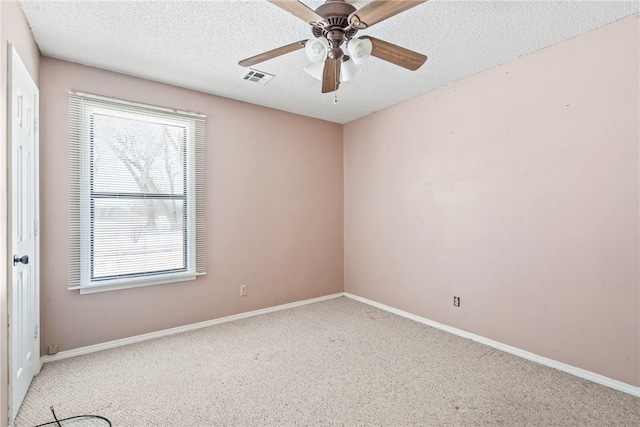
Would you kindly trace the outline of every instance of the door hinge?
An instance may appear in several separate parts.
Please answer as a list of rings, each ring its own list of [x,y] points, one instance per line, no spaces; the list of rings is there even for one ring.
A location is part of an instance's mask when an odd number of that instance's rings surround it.
[[[38,325],[35,325],[35,330],[34,339],[38,337]]]
[[[10,314],[7,314],[7,324],[9,328],[10,326]]]
[[[37,135],[38,132],[39,126],[38,118],[35,118],[34,121],[34,131]]]
[[[34,223],[34,234],[37,236],[39,233],[39,223],[40,222],[36,221]]]

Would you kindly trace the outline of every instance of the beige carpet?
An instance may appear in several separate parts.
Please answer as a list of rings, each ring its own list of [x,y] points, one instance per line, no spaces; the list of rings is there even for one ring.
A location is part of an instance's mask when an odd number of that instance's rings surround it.
[[[496,425],[513,426],[536,425],[587,426],[640,425],[640,399],[516,357],[346,298],[332,300],[106,351],[46,364],[32,384],[16,421],[16,426],[31,426],[52,420],[49,406],[53,405],[59,418],[82,414],[98,414],[109,418],[114,426],[228,426],[337,425],[412,425],[429,426]],[[83,421],[70,424],[74,426],[105,425]]]

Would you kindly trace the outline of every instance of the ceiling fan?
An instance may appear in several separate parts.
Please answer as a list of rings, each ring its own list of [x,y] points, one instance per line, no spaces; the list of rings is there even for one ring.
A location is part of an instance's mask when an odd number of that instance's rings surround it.
[[[315,76],[322,79],[322,93],[335,92],[342,81],[346,81],[350,76],[353,64],[360,64],[370,55],[413,71],[423,65],[427,56],[370,36],[354,38],[357,32],[420,4],[428,0],[374,0],[358,10],[344,0],[327,0],[314,11],[299,0],[267,0],[270,2],[311,25],[314,39],[298,41],[240,61],[239,65],[249,67],[267,60],[304,48],[309,59],[321,69]],[[314,71],[305,67],[306,71],[313,75]],[[346,53],[341,47],[346,46]]]

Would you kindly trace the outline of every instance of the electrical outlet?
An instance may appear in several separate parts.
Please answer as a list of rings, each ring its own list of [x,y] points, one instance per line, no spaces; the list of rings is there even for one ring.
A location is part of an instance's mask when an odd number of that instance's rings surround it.
[[[48,355],[54,355],[58,353],[58,345],[52,345],[48,346]]]
[[[240,288],[240,296],[247,296],[247,285],[241,285]]]
[[[460,307],[460,297],[454,296],[454,306],[456,307]]]

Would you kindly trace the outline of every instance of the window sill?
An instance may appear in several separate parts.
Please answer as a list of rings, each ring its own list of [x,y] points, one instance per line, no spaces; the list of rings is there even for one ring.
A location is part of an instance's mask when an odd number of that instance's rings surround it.
[[[196,274],[190,273],[185,274],[178,274],[161,278],[156,278],[148,280],[129,281],[117,283],[113,283],[97,284],[75,288],[80,290],[80,295],[127,289],[150,286],[175,283],[194,280],[196,279]]]

